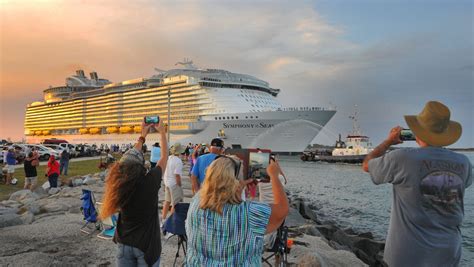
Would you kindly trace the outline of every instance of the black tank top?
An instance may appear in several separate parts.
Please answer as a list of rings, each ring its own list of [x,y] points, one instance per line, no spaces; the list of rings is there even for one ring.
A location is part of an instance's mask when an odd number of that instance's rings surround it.
[[[27,158],[24,162],[25,177],[36,177],[37,175],[37,173],[36,166],[32,166],[32,161],[34,160],[27,160]]]

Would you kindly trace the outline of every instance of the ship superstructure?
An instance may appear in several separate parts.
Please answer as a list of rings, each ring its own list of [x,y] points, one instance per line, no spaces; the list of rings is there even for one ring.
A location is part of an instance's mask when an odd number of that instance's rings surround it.
[[[25,120],[25,134],[29,142],[37,142],[43,139],[52,137],[63,138],[71,142],[105,144],[129,143],[134,141],[144,116],[151,115],[159,115],[162,120],[168,123],[172,141],[200,143],[205,142],[216,136],[227,139],[226,144],[235,144],[244,147],[256,146],[268,148],[278,151],[302,151],[334,114],[336,110],[327,110],[315,107],[283,108],[276,97],[281,90],[270,87],[268,83],[249,75],[234,73],[219,69],[199,69],[193,66],[191,61],[185,61],[182,68],[165,71],[157,69],[158,73],[148,78],[141,78],[115,83],[102,79],[93,71],[88,79],[82,70],[77,71],[75,75],[67,78],[65,86],[55,87],[44,90],[44,101],[31,103],[27,106]],[[287,141],[278,139],[286,136]],[[291,136],[299,140],[290,140]],[[302,133],[297,132],[299,126]],[[266,140],[272,136],[272,140]]]

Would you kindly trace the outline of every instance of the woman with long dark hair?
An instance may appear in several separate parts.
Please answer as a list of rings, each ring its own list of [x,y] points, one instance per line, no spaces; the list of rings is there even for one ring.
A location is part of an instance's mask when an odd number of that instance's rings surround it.
[[[159,124],[142,124],[142,132],[136,144],[124,154],[120,160],[111,167],[106,182],[106,188],[103,201],[103,205],[100,212],[100,218],[106,218],[119,211],[116,234],[113,241],[118,244],[117,261],[117,266],[159,266],[161,250],[160,224],[158,214],[158,191],[161,185],[162,177],[167,163],[168,155],[167,149],[161,150],[162,155],[156,166],[147,172],[144,165],[145,161],[142,151],[142,147],[150,128],[154,127],[160,136],[160,142],[164,148],[168,147],[164,128],[160,120]]]

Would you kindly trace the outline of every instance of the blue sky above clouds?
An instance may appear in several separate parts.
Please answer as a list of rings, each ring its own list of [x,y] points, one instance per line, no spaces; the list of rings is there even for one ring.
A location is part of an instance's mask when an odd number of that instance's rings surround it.
[[[333,144],[335,136],[329,132],[346,134],[352,129],[348,115],[358,106],[360,123],[364,132],[376,143],[383,140],[392,126],[404,124],[403,114],[418,114],[427,100],[439,100],[451,108],[452,118],[463,123],[464,134],[455,147],[474,147],[473,114],[474,99],[473,6],[472,1],[356,1],[152,1],[50,1],[38,2],[4,1],[0,13],[1,46],[0,69],[0,124],[3,136],[21,137],[25,104],[42,97],[42,90],[51,85],[59,85],[79,67],[115,81],[152,76],[154,67],[168,69],[184,57],[192,58],[197,65],[206,68],[220,68],[253,75],[269,82],[273,87],[282,89],[279,99],[285,106],[337,106],[338,112],[314,142]]]

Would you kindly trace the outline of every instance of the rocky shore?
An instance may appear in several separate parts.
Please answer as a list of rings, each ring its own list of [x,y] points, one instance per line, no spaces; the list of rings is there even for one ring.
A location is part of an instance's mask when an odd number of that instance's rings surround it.
[[[116,245],[111,241],[97,238],[98,231],[90,235],[82,233],[80,229],[84,222],[80,209],[82,189],[88,189],[94,192],[96,200],[101,200],[104,189],[105,173],[98,173],[89,175],[75,177],[71,180],[73,187],[63,186],[56,190],[45,190],[41,187],[32,192],[25,190],[18,191],[12,194],[9,199],[0,202],[0,266],[115,266]],[[291,266],[364,266],[368,265],[377,266],[381,263],[381,253],[384,244],[373,240],[370,233],[357,234],[349,229],[339,229],[335,224],[320,222],[315,214],[302,199],[294,198],[290,195],[291,207],[286,223],[290,231],[290,237],[294,242],[288,257]],[[163,249],[161,260],[161,266],[172,266],[174,261],[177,248],[177,238],[172,237],[168,240],[162,239]],[[183,184],[186,202],[190,202],[191,194],[189,178],[184,177]],[[184,259],[182,252],[176,263],[179,267]],[[160,189],[160,201],[165,197]]]

